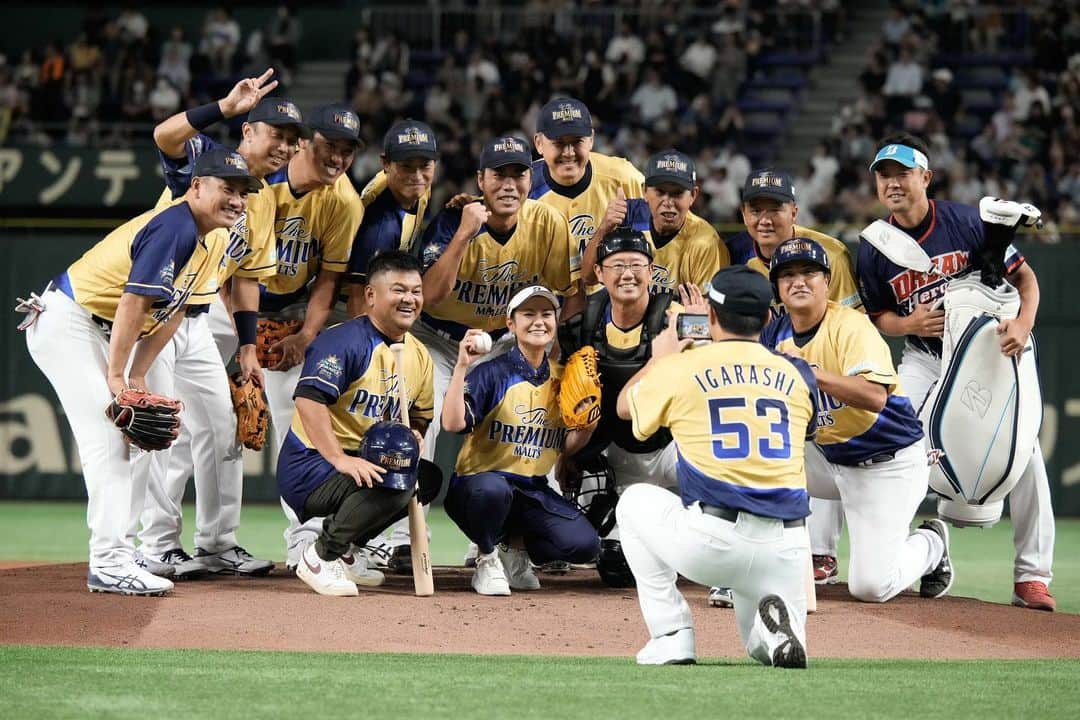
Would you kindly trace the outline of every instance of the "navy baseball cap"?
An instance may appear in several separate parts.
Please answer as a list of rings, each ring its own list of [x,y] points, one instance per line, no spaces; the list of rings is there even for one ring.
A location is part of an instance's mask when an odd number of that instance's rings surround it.
[[[744,265],[733,265],[721,269],[712,278],[709,284],[707,295],[710,303],[715,310],[725,310],[738,315],[759,318],[765,316],[770,310],[773,300],[773,292],[769,281],[760,273]]]
[[[787,174],[770,169],[754,171],[747,178],[742,189],[742,202],[746,203],[754,199],[763,197],[785,202],[795,202],[795,189],[791,177]]]
[[[616,228],[607,234],[601,241],[597,249],[597,262],[600,262],[610,255],[620,252],[631,251],[646,255],[651,261],[654,256],[653,248],[642,231],[623,226]]]
[[[529,145],[519,138],[511,136],[502,136],[494,139],[485,144],[481,152],[479,162],[479,170],[504,167],[510,165],[522,165],[528,168],[532,162],[532,157]]]
[[[248,192],[258,192],[263,186],[262,181],[252,175],[244,158],[237,152],[224,148],[218,147],[204,152],[196,157],[192,173],[192,177],[216,177],[224,179],[238,178],[246,180]]]
[[[668,149],[653,155],[648,159],[645,175],[645,186],[653,186],[665,183],[671,183],[690,190],[694,188],[697,182],[696,166],[692,158],[685,154],[674,149]]]
[[[870,166],[870,171],[874,171],[878,164],[885,161],[894,161],[906,167],[911,168],[919,167],[925,170],[929,168],[927,155],[910,146],[898,144],[890,144],[884,146],[879,150]]]
[[[817,265],[827,273],[831,273],[830,261],[826,252],[822,246],[812,239],[795,237],[780,244],[774,252],[769,269],[769,276],[771,281],[776,282],[779,271],[783,266],[797,262],[803,262]]]
[[[350,108],[342,104],[330,104],[320,106],[313,111],[309,120],[311,130],[330,140],[348,140],[360,147],[364,146],[363,140],[359,138],[360,120],[356,113]]]
[[[302,138],[311,138],[311,130],[305,123],[299,109],[293,102],[280,97],[266,96],[248,113],[247,119],[248,123],[262,122],[275,126],[290,126],[295,128]]]
[[[567,136],[591,136],[593,131],[591,115],[585,103],[575,98],[566,97],[553,100],[544,105],[538,113],[537,126],[537,131],[552,139]]]
[[[438,153],[435,132],[425,123],[410,119],[395,123],[387,132],[384,137],[383,154],[388,161],[397,161],[417,157],[428,159],[438,159]]]

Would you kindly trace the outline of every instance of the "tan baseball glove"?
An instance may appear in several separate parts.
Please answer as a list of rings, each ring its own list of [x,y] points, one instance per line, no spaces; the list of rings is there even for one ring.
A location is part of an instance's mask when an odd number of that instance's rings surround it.
[[[265,442],[269,421],[268,405],[263,390],[250,380],[244,382],[240,373],[235,373],[229,377],[232,402],[237,418],[237,440],[251,450],[261,450]]]
[[[282,361],[284,355],[279,351],[271,351],[271,347],[285,338],[298,332],[304,324],[299,320],[277,320],[266,318],[258,319],[256,351],[260,366],[264,368],[272,368]]]
[[[566,427],[570,429],[594,428],[599,421],[601,409],[601,386],[597,360],[597,351],[591,346],[585,346],[572,354],[565,365],[560,384],[559,395],[560,408]]]

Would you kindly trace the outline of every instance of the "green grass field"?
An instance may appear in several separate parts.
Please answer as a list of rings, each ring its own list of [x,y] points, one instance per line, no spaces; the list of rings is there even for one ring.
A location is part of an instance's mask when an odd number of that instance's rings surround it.
[[[387,718],[544,718],[633,719],[731,717],[946,717],[1075,717],[1080,701],[1080,662],[1067,660],[930,662],[830,660],[811,658],[811,672],[764,669],[743,658],[707,659],[698,667],[638,668],[630,658],[474,657],[461,655],[246,652],[0,646],[0,715],[6,718],[163,717],[229,718],[338,715]],[[0,502],[0,560],[86,561],[85,506],[75,503]],[[953,531],[953,556],[959,577],[952,593],[1006,603],[1011,595],[1012,529],[1006,520],[990,530]],[[1062,611],[1080,613],[1080,521],[1058,520],[1054,591]],[[240,540],[257,555],[283,560],[282,517],[279,507],[253,505],[244,508]],[[428,518],[433,530],[432,556],[437,564],[459,564],[467,541],[438,508]]]

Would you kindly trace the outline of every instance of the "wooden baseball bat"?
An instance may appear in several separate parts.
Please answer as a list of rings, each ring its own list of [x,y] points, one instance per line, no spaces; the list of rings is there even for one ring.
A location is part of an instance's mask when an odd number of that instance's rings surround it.
[[[434,594],[434,588],[426,521],[415,492],[410,499],[408,509],[414,591],[416,596],[430,596]],[[405,347],[403,343],[395,343],[389,346],[394,356],[398,379],[399,414],[402,423],[409,427],[407,388],[405,378],[403,355]]]

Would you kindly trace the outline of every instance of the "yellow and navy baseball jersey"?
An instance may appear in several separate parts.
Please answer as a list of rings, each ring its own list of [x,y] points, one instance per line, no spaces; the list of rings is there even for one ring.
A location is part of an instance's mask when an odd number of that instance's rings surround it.
[[[845,306],[862,310],[862,303],[850,254],[846,246],[842,241],[822,233],[795,224],[792,237],[799,237],[811,239],[819,243],[827,253],[831,268],[831,276],[829,286],[829,299]],[[763,257],[756,243],[753,243],[754,256],[746,262],[747,266],[762,273],[765,277],[769,276],[769,260]]]
[[[534,161],[532,167],[532,185],[529,195],[531,199],[538,200],[554,208],[567,219],[573,248],[571,259],[571,271],[577,279],[585,246],[594,234],[607,209],[609,202],[616,197],[618,188],[622,188],[627,198],[642,198],[644,176],[627,160],[594,152],[589,154],[589,161],[583,178],[573,186],[561,186],[553,180],[543,159]]]
[[[363,213],[363,206],[347,175],[343,174],[331,185],[300,194],[294,192],[288,181],[288,166],[265,178],[275,202],[275,230],[277,246],[277,274],[262,281],[260,310],[273,312],[306,299],[308,286],[321,269],[342,273],[347,269],[353,240],[359,227]]]
[[[360,195],[364,210],[364,215],[354,242],[348,266],[348,280],[354,283],[366,283],[366,274],[369,261],[377,253],[389,250],[412,251],[420,240],[423,222],[430,199],[430,190],[422,196],[413,208],[405,209],[401,207],[388,187],[385,173],[381,170],[365,187]]]
[[[818,389],[817,428],[816,442],[829,461],[843,465],[854,465],[876,456],[902,449],[921,439],[923,435],[920,423],[908,398],[903,395],[888,346],[865,314],[830,300],[824,319],[809,337],[795,335],[789,316],[785,315],[767,326],[760,341],[770,348],[803,359],[812,367],[843,376],[860,376],[886,387],[889,394],[885,407],[880,413],[850,407]]]
[[[654,251],[652,282],[650,292],[675,291],[680,283],[686,282],[705,287],[718,270],[731,264],[730,252],[712,225],[692,212],[688,212],[684,224],[676,233],[664,236],[655,230],[647,202],[643,199],[629,199],[627,203],[626,224],[644,234]]]
[[[562,295],[576,292],[570,268],[571,242],[566,220],[548,205],[526,198],[519,212],[517,225],[505,235],[483,225],[466,247],[451,294],[437,304],[424,305],[422,317],[424,323],[459,340],[469,328],[479,328],[494,334],[506,332],[506,307],[511,297],[523,287],[540,284]],[[438,214],[425,233],[422,248],[422,265],[425,272],[440,258],[460,226],[462,210],[447,208]]]
[[[816,380],[804,361],[782,356],[753,341],[725,340],[660,358],[629,393],[633,434],[643,441],[663,427],[670,428],[678,450],[676,470],[683,502],[686,506],[696,501],[773,518],[796,519],[809,515],[804,462],[805,442],[813,438],[816,416]]]
[[[516,345],[509,351],[479,365],[468,373],[465,386],[466,426],[462,432],[467,434],[457,459],[455,470],[456,476],[466,476],[493,470],[523,480],[541,478],[549,472],[563,448],[568,431],[563,422],[558,400],[557,380],[559,368],[546,357],[539,368],[531,367]]]
[[[637,347],[641,342],[641,335],[645,319],[630,328],[621,328],[615,324],[612,318],[610,302],[608,303],[604,312],[605,326],[604,330],[608,345],[617,350],[625,350]],[[669,305],[670,312],[678,313],[684,312],[684,308],[680,303],[672,301]]]
[[[92,314],[112,323],[122,294],[126,292],[156,298],[142,328],[142,336],[152,334],[178,310],[189,302],[193,292],[201,288],[216,287],[221,244],[215,253],[200,235],[189,205],[182,201],[164,208],[147,211],[112,231],[53,281],[56,286]]]
[[[328,406],[332,429],[346,452],[358,450],[364,433],[374,424],[382,420],[400,418],[399,383],[405,382],[410,419],[419,418],[431,421],[433,417],[433,364],[427,349],[410,334],[405,334],[403,355],[404,375],[396,367],[390,345],[394,342],[381,333],[365,315],[326,329],[309,346],[294,396],[308,398]],[[301,510],[308,494],[337,471],[315,448],[297,412],[281,450],[278,467],[278,480],[282,495],[297,511]]]

